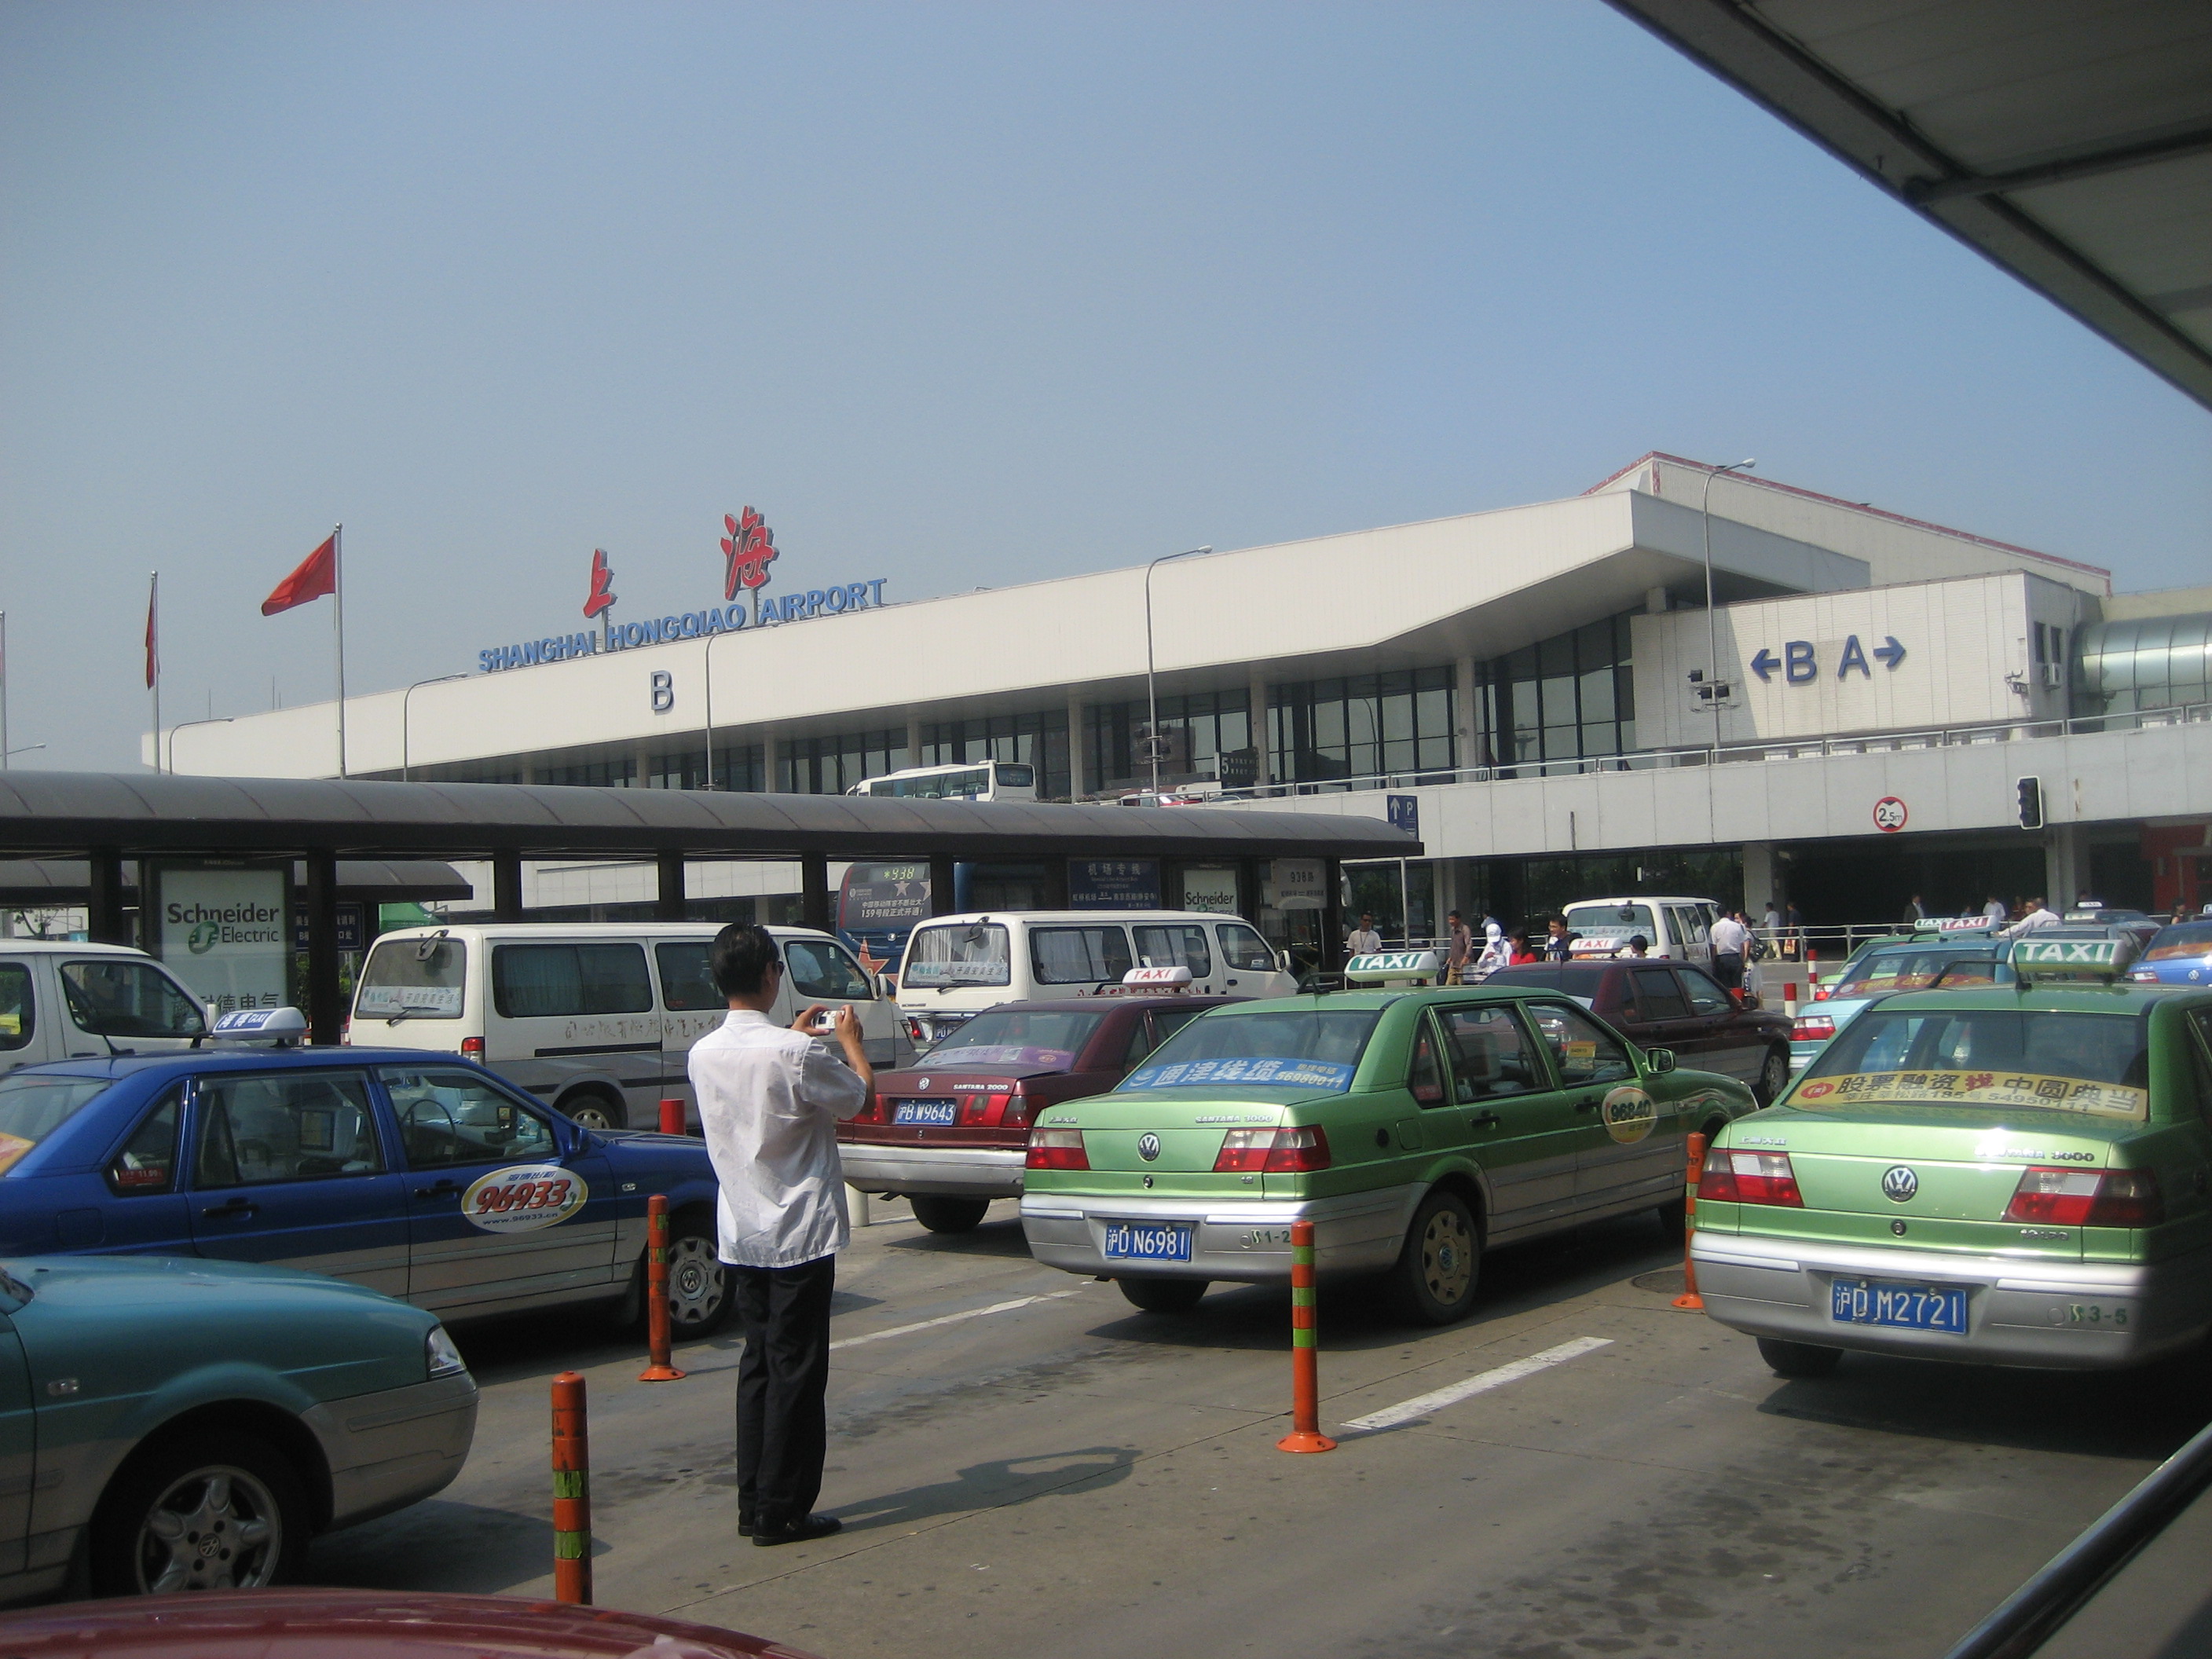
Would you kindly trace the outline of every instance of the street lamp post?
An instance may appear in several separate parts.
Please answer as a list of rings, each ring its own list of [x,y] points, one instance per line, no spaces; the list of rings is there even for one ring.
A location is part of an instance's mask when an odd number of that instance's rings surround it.
[[[1710,516],[1710,494],[1711,483],[1720,474],[1741,471],[1756,466],[1755,458],[1707,469],[1701,495],[1701,522],[1703,526],[1705,599],[1708,618],[1709,649],[1709,693],[1714,720],[1712,746],[1717,764],[1723,701],[1719,678],[1717,614]]]
[[[167,729],[166,748],[157,750],[157,763],[166,755],[167,763],[166,769],[157,764],[157,770],[165,769],[173,775],[175,770],[173,749],[174,737],[179,731],[204,724],[231,723],[234,717],[210,717],[206,719],[179,722]],[[157,726],[156,731],[157,744],[161,739],[161,733]]]
[[[403,695],[403,755],[402,781],[410,781],[411,751],[410,747],[410,708],[414,690],[427,685],[470,678],[466,673],[455,673],[434,678],[410,684]]]
[[[1213,548],[1210,544],[1157,557],[1146,566],[1144,584],[1148,714],[1146,750],[1150,763],[1152,802],[1158,805],[1160,786],[1159,766],[1162,744],[1158,720],[1152,600],[1152,575],[1158,565],[1172,560],[1210,554]]]

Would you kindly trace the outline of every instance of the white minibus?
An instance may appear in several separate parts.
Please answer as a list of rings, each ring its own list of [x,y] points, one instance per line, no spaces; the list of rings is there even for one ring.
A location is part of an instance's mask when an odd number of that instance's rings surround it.
[[[146,952],[131,946],[22,938],[0,939],[0,1071],[52,1060],[188,1048],[209,1033],[206,1010],[193,994]]]
[[[708,959],[719,923],[480,924],[407,928],[380,936],[362,969],[345,1040],[353,1046],[447,1050],[473,1059],[591,1128],[657,1127],[659,1099],[684,1100],[688,1124],[696,1123],[685,1065],[691,1043],[722,1021],[728,1006],[712,982]],[[844,945],[827,933],[771,927],[787,964],[778,1004],[769,1018],[786,1025],[809,1003],[854,1006],[872,1060],[893,1060],[897,1012]]]
[[[847,789],[848,795],[924,799],[963,799],[980,801],[1036,800],[1036,769],[1030,763],[991,760],[968,763],[951,763],[903,769],[870,778]]]
[[[1715,902],[1697,897],[1638,896],[1585,901],[1568,905],[1564,914],[1570,933],[1581,935],[1571,948],[1576,958],[1617,956],[1633,935],[1644,938],[1647,955],[1694,962],[1711,969],[1710,927],[1720,913]]]
[[[899,979],[899,1008],[915,1042],[933,1042],[985,1009],[1009,1001],[1092,994],[1121,984],[1133,967],[1188,967],[1191,994],[1266,998],[1295,994],[1297,979],[1253,926],[1235,917],[1198,912],[1091,910],[979,913],[936,917],[917,924],[909,936]]]

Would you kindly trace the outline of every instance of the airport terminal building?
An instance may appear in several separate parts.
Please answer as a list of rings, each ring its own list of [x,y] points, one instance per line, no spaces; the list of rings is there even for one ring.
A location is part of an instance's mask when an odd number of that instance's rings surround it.
[[[1162,782],[1201,798],[1188,811],[1285,807],[1415,822],[1427,855],[1354,873],[1354,903],[1378,909],[1388,933],[1432,936],[1452,905],[1512,918],[1595,893],[1642,890],[1795,900],[1812,922],[1884,920],[1917,893],[1932,911],[2094,886],[2111,903],[2201,903],[2212,887],[2212,588],[2116,596],[2104,569],[1656,453],[1571,499],[1159,562],[1146,566],[902,603],[894,579],[826,581],[748,514],[715,551],[702,533],[696,610],[637,619],[620,606],[544,617],[547,635],[487,645],[468,674],[348,700],[344,772],[362,777],[827,793],[907,766],[994,758],[1032,763],[1046,799],[1115,799],[1146,786],[1147,661],[1158,703]],[[162,763],[184,774],[331,777],[340,771],[333,704],[180,726],[159,735]],[[615,914],[652,899],[652,870],[570,865],[532,872],[527,902],[569,915]],[[796,878],[758,866],[694,882],[694,891],[775,906]],[[605,592],[577,562],[576,598]]]

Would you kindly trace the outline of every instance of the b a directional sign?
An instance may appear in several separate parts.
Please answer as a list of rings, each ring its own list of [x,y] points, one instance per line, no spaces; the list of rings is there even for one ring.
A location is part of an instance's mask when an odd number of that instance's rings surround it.
[[[1884,662],[1887,669],[1893,672],[1904,659],[1906,654],[1905,648],[1894,635],[1887,636],[1885,644],[1875,648],[1872,653],[1875,658]]]
[[[1781,659],[1775,658],[1770,650],[1763,646],[1748,665],[1763,683],[1769,681],[1774,670],[1782,665]]]

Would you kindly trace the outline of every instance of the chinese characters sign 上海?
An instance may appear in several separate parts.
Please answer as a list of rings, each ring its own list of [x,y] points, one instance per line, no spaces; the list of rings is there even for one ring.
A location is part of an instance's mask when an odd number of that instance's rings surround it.
[[[1156,909],[1161,907],[1160,867],[1157,860],[1071,860],[1068,883],[1069,907],[1078,909]]]

